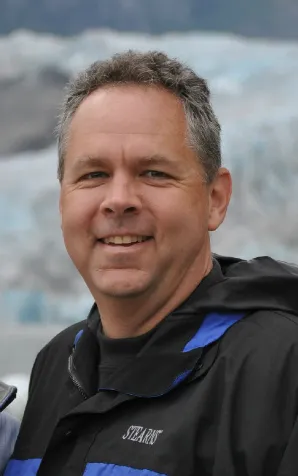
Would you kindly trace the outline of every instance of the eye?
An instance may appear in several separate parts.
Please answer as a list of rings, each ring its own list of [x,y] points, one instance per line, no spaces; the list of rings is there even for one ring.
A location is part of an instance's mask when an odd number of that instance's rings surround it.
[[[144,174],[141,175],[144,175],[150,178],[154,178],[159,179],[169,178],[170,176],[167,174],[163,172],[155,170],[148,170],[142,173]]]
[[[108,178],[108,173],[101,171],[97,171],[95,172],[91,172],[87,174],[85,174],[82,178],[82,180],[91,180],[99,178]]]

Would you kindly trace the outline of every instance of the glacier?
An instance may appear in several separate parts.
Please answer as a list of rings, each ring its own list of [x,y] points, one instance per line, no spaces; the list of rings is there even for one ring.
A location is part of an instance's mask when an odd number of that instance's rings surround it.
[[[298,43],[246,39],[230,35],[189,33],[185,34],[169,34],[157,36],[94,30],[69,38],[61,38],[50,35],[39,35],[26,31],[19,31],[0,38],[0,84],[9,84],[20,79],[27,81],[40,81],[41,73],[48,70],[60,72],[69,77],[96,60],[104,59],[117,52],[136,48],[140,51],[159,49],[187,63],[209,81],[215,110],[223,127],[223,162],[232,172],[234,183],[234,193],[226,221],[219,230],[212,235],[213,248],[215,252],[249,258],[258,255],[270,255],[278,259],[298,262],[298,162],[297,158],[298,142]],[[57,153],[55,143],[43,150],[22,152],[16,155],[0,157],[0,290],[1,320],[6,323],[24,323],[65,325],[85,317],[92,300],[85,286],[65,252],[60,229],[58,206],[59,185],[56,176]]]

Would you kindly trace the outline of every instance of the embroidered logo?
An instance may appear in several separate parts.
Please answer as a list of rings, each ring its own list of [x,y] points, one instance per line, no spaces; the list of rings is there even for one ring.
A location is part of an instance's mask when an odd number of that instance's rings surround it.
[[[130,426],[127,431],[122,437],[122,439],[136,442],[148,445],[154,445],[159,435],[163,433],[163,430],[157,430],[149,428],[145,428],[141,426]]]

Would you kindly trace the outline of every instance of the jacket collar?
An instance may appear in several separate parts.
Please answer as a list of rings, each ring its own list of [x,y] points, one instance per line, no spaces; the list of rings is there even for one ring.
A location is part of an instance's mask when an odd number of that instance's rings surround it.
[[[206,371],[206,366],[201,370],[208,348],[218,341],[229,328],[244,317],[244,313],[204,313],[195,307],[191,310],[188,302],[186,314],[181,309],[166,318],[158,327],[148,342],[132,362],[121,367],[113,373],[104,388],[97,388],[98,376],[98,344],[94,331],[94,326],[99,325],[99,316],[96,306],[93,306],[84,329],[76,337],[73,350],[73,365],[76,376],[88,398],[97,392],[110,391],[137,397],[150,398],[161,396],[173,390],[184,382],[190,380]]]
[[[99,343],[95,334],[100,323],[100,317],[96,304],[92,307],[83,330],[78,333],[74,342],[72,360],[72,371],[76,379],[84,390],[86,398],[98,392],[111,391],[127,395],[147,398],[160,396],[169,392],[184,382],[194,378],[201,366],[210,345],[217,342],[231,326],[244,317],[244,312],[229,311],[227,307],[219,309],[213,306],[217,295],[217,287],[225,279],[218,262],[214,260],[212,271],[205,277],[191,295],[159,324],[149,340],[137,355],[133,362],[126,363],[113,373],[104,388],[98,388]],[[210,296],[206,305],[206,295]]]

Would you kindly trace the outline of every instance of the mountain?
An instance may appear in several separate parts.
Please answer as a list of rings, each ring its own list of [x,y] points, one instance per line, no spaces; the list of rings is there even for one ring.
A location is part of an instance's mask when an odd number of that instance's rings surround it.
[[[296,103],[292,99],[291,93],[296,97],[297,66],[297,43],[262,40],[248,40],[230,35],[194,33],[178,34],[171,33],[155,36],[132,33],[120,33],[103,30],[88,31],[73,37],[60,37],[50,34],[39,34],[22,30],[0,38],[0,156],[8,156],[29,150],[39,150],[51,145],[54,140],[53,132],[65,83],[75,72],[98,59],[104,59],[117,52],[136,47],[142,51],[149,49],[161,49],[190,63],[198,72],[209,80],[222,118],[230,123],[242,110],[245,118],[255,124],[265,121],[270,123],[278,117],[278,112],[296,117]]]
[[[255,37],[265,37],[285,39],[298,38],[298,4],[296,0],[148,0],[83,0],[6,0],[1,0],[0,34],[7,34],[16,29],[30,29],[40,32],[49,32],[61,35],[74,35],[91,28],[109,28],[121,31],[136,31],[150,33],[161,33],[167,31],[178,31],[201,30],[228,32]]]

